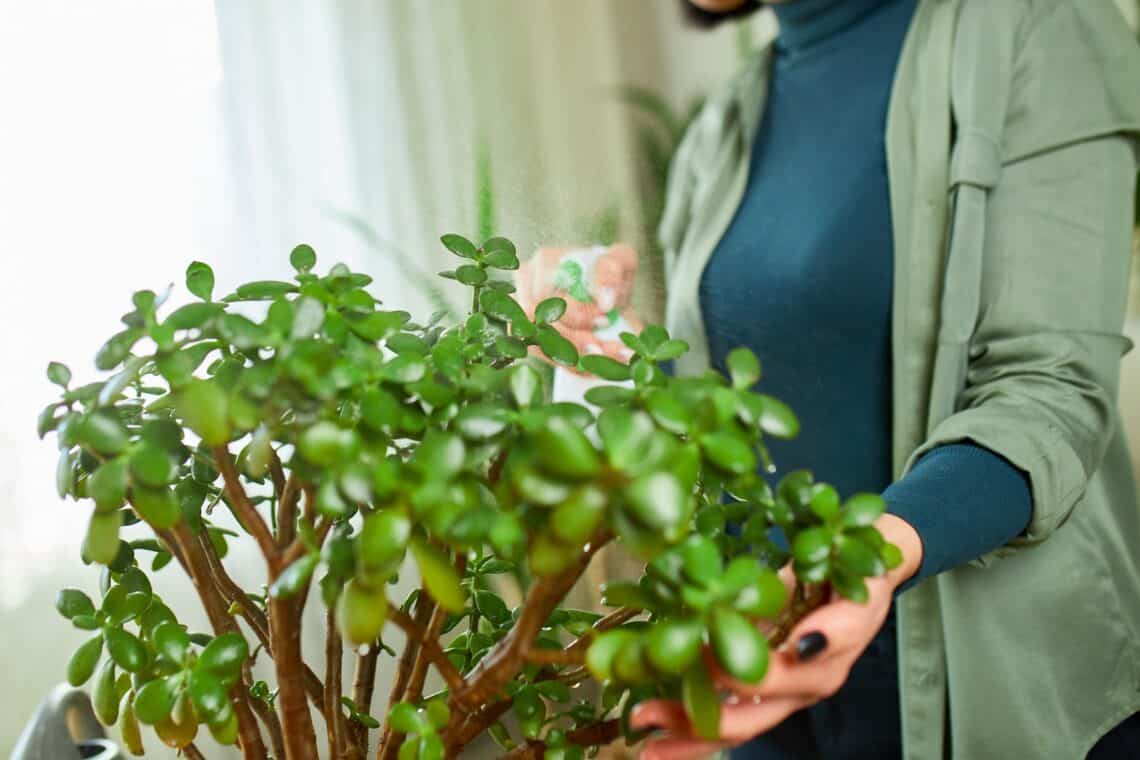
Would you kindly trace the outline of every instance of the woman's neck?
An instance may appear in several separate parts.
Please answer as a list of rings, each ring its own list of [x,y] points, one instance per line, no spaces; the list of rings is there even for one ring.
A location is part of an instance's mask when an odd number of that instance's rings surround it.
[[[778,18],[780,29],[778,43],[780,48],[789,51],[802,50],[838,34],[856,24],[874,10],[894,0],[787,0],[787,2],[776,3],[771,6]]]

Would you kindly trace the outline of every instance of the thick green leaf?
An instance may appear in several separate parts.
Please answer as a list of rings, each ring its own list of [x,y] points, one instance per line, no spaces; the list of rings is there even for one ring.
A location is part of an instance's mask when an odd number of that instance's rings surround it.
[[[650,662],[658,671],[672,675],[679,675],[688,669],[698,658],[703,640],[705,626],[698,620],[667,620],[656,623],[647,635],[646,640],[647,655]]]
[[[420,571],[421,577],[427,590],[440,606],[449,612],[460,613],[466,608],[466,596],[462,588],[458,574],[449,556],[424,540],[416,538],[411,541],[411,550]]]
[[[47,377],[52,383],[65,388],[71,380],[71,371],[67,366],[61,363],[53,361],[49,363],[46,372]]]
[[[221,304],[194,302],[183,306],[175,310],[168,315],[164,322],[167,327],[177,330],[182,329],[192,329],[201,327],[210,320],[224,313],[224,308]]]
[[[541,400],[542,384],[539,374],[532,368],[524,364],[517,364],[509,370],[508,382],[511,394],[517,406],[526,407],[536,404]]]
[[[215,283],[214,274],[210,266],[202,262],[194,261],[188,266],[185,276],[186,287],[192,294],[204,301],[210,301]]]
[[[655,676],[648,661],[644,637],[638,637],[622,645],[616,654],[612,663],[613,674],[617,680],[633,686],[647,685],[654,682]]]
[[[142,337],[142,331],[136,328],[130,328],[111,337],[99,350],[96,355],[95,362],[97,369],[107,371],[119,366],[128,356],[135,343]]]
[[[843,535],[836,537],[837,557],[838,563],[846,572],[856,576],[868,577],[882,575],[886,569],[885,564],[876,550],[862,541]]]
[[[461,470],[464,464],[466,453],[466,446],[460,436],[450,433],[433,430],[427,433],[417,448],[411,460],[427,480],[446,480],[451,478]]]
[[[523,309],[515,300],[508,295],[495,289],[486,289],[480,292],[479,301],[482,312],[494,319],[512,324],[517,331],[519,325],[529,322]]]
[[[297,442],[298,450],[305,460],[322,467],[329,467],[347,458],[355,449],[358,444],[358,436],[354,431],[342,428],[335,423],[328,421],[319,421],[300,433]]]
[[[517,250],[515,244],[508,239],[501,237],[491,237],[484,242],[482,248],[485,255],[485,261],[490,262],[492,256],[506,256],[517,260]]]
[[[562,540],[568,543],[581,544],[588,540],[604,519],[608,503],[606,493],[591,485],[585,485],[575,490],[566,501],[556,507],[550,518],[550,525],[555,534]]]
[[[354,646],[369,645],[374,644],[379,637],[387,618],[388,612],[387,600],[382,590],[373,589],[360,583],[355,579],[351,579],[345,585],[337,602],[336,614],[337,626],[343,637]]]
[[[488,278],[486,271],[482,268],[476,265],[461,265],[455,269],[456,279],[463,284],[470,286],[480,286],[486,283]]]
[[[226,301],[247,301],[272,300],[288,294],[297,292],[298,288],[292,283],[267,280],[250,282],[239,286],[234,294],[225,298]]]
[[[822,562],[829,557],[834,536],[830,529],[822,527],[804,529],[795,536],[792,547],[794,557],[797,563],[805,565],[810,565]]]
[[[134,705],[136,716],[140,722],[151,725],[155,724],[169,716],[174,706],[175,699],[177,694],[175,678],[158,678],[142,685],[135,694]]]
[[[692,505],[690,498],[675,475],[668,471],[659,471],[640,476],[634,479],[625,490],[625,496],[629,506],[630,515],[642,526],[663,534],[667,540],[675,540],[691,513]]]
[[[385,379],[397,383],[406,384],[417,383],[425,377],[427,366],[423,358],[414,354],[402,354],[394,357],[383,366],[382,373]]]
[[[535,452],[544,470],[557,477],[576,479],[589,478],[598,472],[601,464],[597,451],[581,429],[575,426],[566,418],[552,415],[536,433]]]
[[[320,554],[308,554],[297,559],[282,571],[273,582],[269,589],[269,595],[274,598],[287,598],[299,592],[309,580],[320,559]]]
[[[113,726],[117,720],[119,701],[115,685],[116,677],[116,668],[113,659],[106,659],[100,668],[92,689],[92,706],[96,716],[101,723],[106,726]]]
[[[799,431],[799,421],[790,408],[782,402],[770,396],[760,394],[763,403],[758,425],[764,433],[780,439],[788,439],[796,437]]]
[[[120,739],[123,745],[132,755],[139,756],[144,755],[144,750],[139,723],[136,716],[133,705],[134,693],[129,691],[122,696],[119,707],[119,714],[117,723]]]
[[[446,234],[441,237],[441,241],[446,248],[451,252],[456,255],[464,258],[473,259],[477,258],[478,252],[476,247],[469,239],[457,234]]]
[[[316,254],[313,248],[307,244],[299,244],[290,252],[290,263],[297,271],[302,273],[310,271],[315,266],[316,260]]]
[[[155,529],[162,530],[168,529],[174,526],[181,516],[181,509],[177,498],[174,493],[169,487],[157,488],[134,487],[132,490],[131,503],[138,515]]]
[[[474,440],[483,440],[491,438],[504,431],[510,423],[511,416],[510,412],[502,407],[489,404],[472,404],[464,407],[455,419],[455,426],[464,437]]]
[[[741,681],[751,684],[759,683],[767,671],[769,658],[769,649],[767,640],[749,620],[734,610],[718,607],[713,610],[710,622],[710,641],[717,660],[728,674]]]
[[[705,666],[699,662],[687,670],[682,680],[682,700],[687,714],[697,736],[710,741],[716,740],[720,734],[720,697]]]
[[[156,651],[172,663],[179,664],[183,663],[190,646],[190,637],[183,626],[172,620],[161,622],[154,630],[152,636]]]
[[[636,412],[625,407],[615,406],[603,410],[597,418],[597,429],[605,451],[612,465],[619,470],[626,470],[644,461],[655,429],[651,418],[643,412]]]
[[[619,650],[629,642],[637,640],[638,634],[630,630],[624,629],[615,629],[600,634],[592,643],[587,651],[586,660],[586,666],[595,679],[603,683],[613,679],[613,662]]]
[[[825,521],[829,520],[838,514],[840,505],[838,492],[832,486],[822,483],[818,483],[813,486],[810,504],[812,512]]]
[[[552,326],[544,324],[537,327],[536,340],[543,353],[553,361],[570,366],[576,365],[579,359],[578,352],[574,345]]]
[[[833,587],[841,596],[851,601],[864,605],[869,599],[869,591],[863,578],[858,575],[848,572],[841,568],[834,568],[831,573],[830,580]]]
[[[132,452],[129,459],[131,477],[136,482],[146,487],[159,488],[167,485],[174,481],[177,475],[177,469],[176,464],[165,450],[153,444],[144,441],[139,443]]]
[[[226,314],[221,317],[218,327],[221,336],[242,351],[250,351],[257,348],[266,342],[266,333],[262,327],[242,315],[236,314]]]
[[[904,558],[900,548],[894,544],[884,543],[879,550],[879,554],[887,569],[894,569],[898,567],[902,564]]]
[[[746,348],[741,347],[731,351],[727,356],[726,363],[731,379],[733,387],[739,390],[748,388],[758,382],[761,376],[760,362],[752,351]]]
[[[412,525],[410,520],[404,512],[396,508],[378,511],[365,517],[357,541],[357,557],[362,567],[371,568],[388,568],[402,559],[410,538]]]
[[[581,356],[579,360],[579,366],[585,371],[601,379],[616,382],[628,380],[630,376],[630,370],[629,366],[602,354],[587,354]]]
[[[494,625],[501,626],[511,621],[511,612],[499,596],[489,591],[476,590],[474,594],[475,606],[478,611]]]
[[[199,715],[207,721],[224,712],[229,706],[226,689],[218,678],[211,673],[201,669],[196,669],[190,673],[187,686],[188,693]]]
[[[789,597],[787,588],[776,572],[764,567],[754,580],[740,589],[735,598],[734,605],[738,611],[749,616],[768,618],[773,618],[783,610]]]
[[[733,434],[717,432],[704,435],[700,441],[702,449],[709,460],[722,469],[734,474],[743,474],[756,471],[756,456],[751,446],[743,439]]]
[[[120,628],[108,627],[103,630],[108,652],[112,660],[124,670],[132,673],[140,670],[147,664],[147,654],[143,643],[134,635]]]
[[[353,333],[367,341],[375,343],[382,341],[396,334],[407,321],[407,313],[398,311],[392,312],[382,312],[378,311],[362,317],[357,317],[349,320],[348,324]],[[419,377],[412,380],[397,380],[397,382],[415,382]]]
[[[215,675],[222,680],[223,684],[229,684],[235,682],[240,675],[241,666],[249,656],[248,644],[239,632],[229,632],[217,636],[204,648],[199,657],[198,668],[203,669]]]
[[[108,565],[114,561],[119,552],[119,540],[118,535],[121,522],[121,514],[118,510],[105,513],[96,513],[91,516],[82,549],[82,555],[88,560],[99,564]]]
[[[879,494],[869,493],[857,493],[848,498],[843,504],[841,522],[844,527],[856,527],[871,526],[885,511],[885,502]]]
[[[208,446],[219,446],[229,441],[230,429],[228,414],[229,400],[226,394],[215,382],[203,380],[193,380],[178,392],[176,403],[176,408],[186,425],[197,434]]]
[[[690,346],[684,341],[675,339],[671,339],[666,341],[653,351],[652,358],[658,361],[667,361],[675,359],[687,352]]]
[[[723,560],[719,549],[715,541],[702,535],[691,535],[681,546],[681,555],[683,562],[683,571],[688,580],[702,586],[709,586],[716,582],[723,573]]]
[[[535,323],[550,323],[559,320],[565,313],[567,306],[566,301],[559,297],[552,297],[539,302],[535,308]]]
[[[647,407],[649,412],[658,425],[670,432],[678,434],[684,434],[688,432],[692,422],[692,410],[675,394],[666,390],[655,390],[648,396]]]
[[[129,442],[129,436],[126,429],[117,418],[107,412],[95,412],[86,416],[80,424],[79,433],[79,440],[99,453],[106,455],[116,455],[125,450]]]
[[[66,619],[71,620],[78,615],[92,615],[95,611],[95,607],[89,596],[81,590],[74,588],[64,588],[57,593],[55,604],[57,611]]]
[[[103,644],[103,637],[101,633],[97,633],[77,648],[70,659],[67,668],[67,679],[72,686],[79,687],[86,683],[94,673],[102,652]]]

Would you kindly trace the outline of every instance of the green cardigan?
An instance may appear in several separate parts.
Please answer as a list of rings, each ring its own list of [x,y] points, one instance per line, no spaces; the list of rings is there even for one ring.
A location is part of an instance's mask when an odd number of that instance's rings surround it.
[[[1140,707],[1140,510],[1117,406],[1120,358],[1132,345],[1121,332],[1126,305],[1140,118],[1140,49],[1111,0],[921,0],[903,50],[892,92],[886,138],[895,246],[892,334],[893,366],[893,462],[897,479],[927,450],[945,443],[970,440],[999,453],[1030,476],[1034,507],[1028,532],[984,558],[928,580],[898,597],[900,680],[905,758],[1083,758],[1098,738]],[[666,256],[666,326],[693,347],[677,364],[678,373],[698,373],[709,365],[698,295],[701,272],[739,205],[763,105],[771,43],[760,49],[741,74],[712,96],[680,147],[670,177],[666,212],[659,233]]]

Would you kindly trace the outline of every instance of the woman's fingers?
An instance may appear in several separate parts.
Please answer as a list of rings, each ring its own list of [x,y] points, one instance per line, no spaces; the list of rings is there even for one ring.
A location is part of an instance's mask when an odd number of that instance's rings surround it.
[[[649,742],[641,755],[641,760],[701,760],[709,757],[730,745],[723,743],[715,743],[685,738],[669,738]]]
[[[793,697],[762,699],[758,701],[744,700],[722,704],[718,739],[729,744],[737,744],[752,738],[778,725],[789,715],[810,703],[807,699]],[[666,731],[674,738],[696,739],[692,727],[681,703],[670,700],[650,700],[637,706],[630,718],[630,725],[637,730],[658,728]]]

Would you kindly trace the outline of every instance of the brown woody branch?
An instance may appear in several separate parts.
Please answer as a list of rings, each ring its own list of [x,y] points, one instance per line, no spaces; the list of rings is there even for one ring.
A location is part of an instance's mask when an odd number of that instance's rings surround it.
[[[619,719],[614,718],[595,722],[575,729],[567,733],[567,739],[571,742],[584,747],[605,746],[613,742],[621,736],[621,727]],[[544,742],[535,740],[521,745],[503,756],[503,760],[542,760],[545,754],[546,746]]]
[[[595,535],[574,563],[560,573],[543,578],[531,586],[522,605],[522,613],[512,629],[481,662],[468,679],[464,688],[451,692],[450,701],[452,708],[462,713],[470,713],[497,697],[505,684],[516,675],[524,663],[527,651],[554,609],[581,576],[593,556],[613,535],[606,533]]]
[[[278,548],[267,525],[250,500],[242,486],[231,455],[225,445],[213,448],[213,456],[218,469],[223,477],[228,502],[236,517],[246,531],[254,537],[273,574],[277,572],[279,553]]]
[[[386,719],[387,714],[395,704],[403,700],[410,682],[419,648],[425,641],[424,635],[416,636],[406,631],[418,629],[422,633],[423,627],[428,623],[435,608],[434,600],[421,588],[414,605],[414,617],[410,617],[398,607],[390,603],[390,619],[405,630],[406,638],[404,650],[397,664],[397,671],[389,697],[376,756],[378,760],[385,760],[389,757],[395,757],[399,745],[392,727]],[[408,623],[416,627],[406,627]]]
[[[797,582],[791,603],[780,616],[777,621],[776,627],[769,639],[771,649],[777,649],[785,642],[792,629],[805,617],[826,602],[828,589],[827,584],[815,584],[806,586]]]
[[[378,645],[373,645],[363,654],[358,653],[356,659],[352,698],[356,710],[368,714],[371,710],[371,705],[375,683],[375,678],[380,649]],[[367,751],[368,736],[369,728],[355,721],[350,728],[353,741],[360,756],[364,755]]]
[[[528,649],[524,655],[527,662],[537,664],[568,665],[582,665],[589,645],[597,634],[618,626],[640,614],[641,610],[629,607],[622,607],[607,614],[592,625],[591,631],[579,637],[562,649]]]
[[[213,580],[219,592],[228,605],[236,604],[237,612],[247,623],[269,655],[273,657],[272,644],[270,638],[268,621],[263,611],[229,575],[211,543],[204,533],[199,533],[198,543],[209,564]],[[322,710],[322,699],[323,685],[315,673],[306,665],[304,669],[305,688],[314,706]]]
[[[184,523],[180,523],[167,533],[178,548],[186,564],[186,568],[216,634],[231,632],[240,632],[236,623],[228,613],[227,606],[212,581],[208,562],[196,543],[193,535]],[[233,690],[229,698],[238,720],[238,740],[244,757],[250,760],[263,758],[266,754],[264,744],[246,694],[243,690]]]
[[[326,621],[327,628],[325,649],[326,665],[324,688],[324,712],[329,745],[329,758],[342,758],[345,753],[345,730],[342,707],[340,701],[342,690],[342,661],[343,646],[341,637],[335,622],[335,607],[328,607]]]

